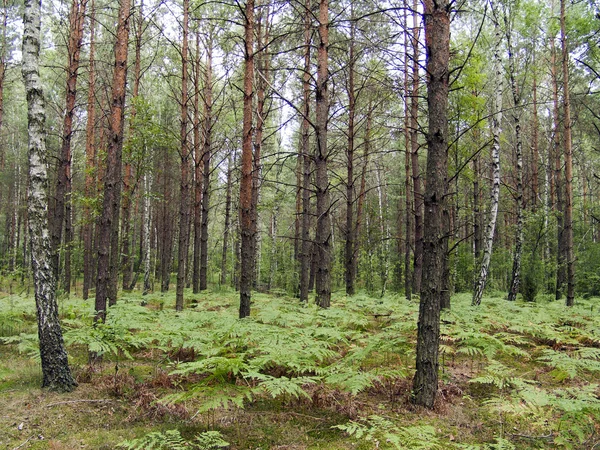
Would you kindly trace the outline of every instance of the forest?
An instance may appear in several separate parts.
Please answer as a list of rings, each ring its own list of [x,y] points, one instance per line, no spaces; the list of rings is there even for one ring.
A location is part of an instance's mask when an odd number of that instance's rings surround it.
[[[1,0],[0,22],[0,322],[0,449],[471,449],[600,449],[600,121],[600,4],[592,0],[122,0]]]

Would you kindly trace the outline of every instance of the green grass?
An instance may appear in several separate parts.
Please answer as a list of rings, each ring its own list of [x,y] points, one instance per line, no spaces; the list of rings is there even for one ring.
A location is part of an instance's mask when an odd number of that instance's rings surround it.
[[[480,308],[471,308],[469,295],[453,296],[451,311],[442,313],[442,344],[440,394],[433,412],[411,406],[409,399],[413,371],[418,304],[393,295],[378,300],[362,294],[350,298],[335,294],[329,311],[298,303],[296,299],[254,294],[251,319],[237,320],[237,293],[223,290],[194,295],[186,291],[186,310],[174,312],[174,295],[126,293],[109,312],[107,323],[95,328],[91,325],[92,303],[76,298],[59,300],[71,364],[80,386],[73,393],[58,395],[40,390],[41,373],[35,358],[34,300],[14,295],[0,299],[0,409],[0,448],[37,448],[41,449],[114,448],[120,443],[158,431],[178,430],[188,446],[202,431],[217,430],[233,449],[262,448],[316,449],[375,448],[519,448],[589,448],[599,441],[600,405],[598,383],[600,364],[600,319],[593,309],[596,299],[581,300],[572,310],[557,302],[535,304],[509,303],[499,297],[485,298]],[[93,368],[87,365],[88,349],[104,354],[103,363]]]

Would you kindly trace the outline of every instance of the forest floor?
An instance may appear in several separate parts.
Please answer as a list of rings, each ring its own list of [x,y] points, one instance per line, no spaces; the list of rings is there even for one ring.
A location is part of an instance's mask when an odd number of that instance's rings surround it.
[[[299,304],[294,298],[255,294],[251,320],[237,320],[237,293],[230,291],[215,291],[194,295],[186,291],[187,307],[182,313],[174,312],[174,295],[126,293],[110,311],[106,325],[92,327],[92,303],[73,296],[59,300],[71,365],[79,385],[71,394],[50,393],[40,389],[41,379],[37,350],[34,301],[23,294],[0,294],[0,449],[219,449],[491,449],[567,448],[600,450],[600,306],[597,299],[578,300],[576,306],[567,310],[563,302],[509,303],[500,296],[484,298],[481,308],[471,308],[469,294],[454,295],[451,311],[443,312],[439,396],[432,412],[409,403],[419,302],[394,295],[379,297],[334,295],[330,310]],[[89,350],[103,354],[103,361],[92,366],[88,364]]]

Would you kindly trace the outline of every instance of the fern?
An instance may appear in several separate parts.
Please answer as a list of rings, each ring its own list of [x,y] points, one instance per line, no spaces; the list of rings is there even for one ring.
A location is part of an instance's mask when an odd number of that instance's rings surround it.
[[[387,419],[376,415],[371,415],[363,423],[352,421],[341,425],[337,425],[331,428],[337,428],[358,439],[373,443],[376,449],[383,443],[390,445],[396,449],[417,450],[439,449],[443,448],[439,440],[436,436],[434,427],[430,426],[423,426],[397,427],[394,423]]]
[[[178,430],[170,430],[163,432],[153,432],[149,433],[143,437],[129,441],[123,441],[116,447],[131,450],[216,450],[228,447],[229,443],[224,440],[220,432],[214,431],[207,431],[195,436],[192,441],[188,441],[183,438]]]

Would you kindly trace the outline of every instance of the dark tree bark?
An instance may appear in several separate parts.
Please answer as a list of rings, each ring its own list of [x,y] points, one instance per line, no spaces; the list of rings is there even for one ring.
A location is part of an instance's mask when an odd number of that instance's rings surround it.
[[[574,264],[573,219],[573,154],[572,143],[570,103],[569,72],[569,54],[567,46],[567,39],[565,25],[565,0],[561,0],[560,7],[561,42],[562,52],[563,94],[564,149],[565,157],[565,198],[566,196],[565,208],[564,225],[567,272],[567,287],[566,306],[574,306],[575,274]]]
[[[418,150],[419,150],[418,135],[418,110],[419,88],[419,36],[420,32],[419,27],[418,0],[413,0],[413,24],[412,45],[413,49],[412,62],[412,85],[411,96],[410,119],[411,157],[412,170],[414,217],[414,251],[412,288],[413,292],[420,292],[421,287],[423,260],[423,196],[422,192]]]
[[[200,107],[199,103],[200,95],[200,78],[201,74],[200,53],[200,31],[196,32],[196,56],[194,76],[194,105],[193,131],[194,141],[194,207],[193,228],[194,232],[193,253],[192,288],[194,294],[199,293],[200,289],[201,223],[202,188],[203,182],[203,172],[201,148],[200,117]]]
[[[315,242],[317,254],[315,284],[317,304],[323,308],[330,307],[331,291],[331,243],[332,235],[330,213],[330,200],[328,170],[329,151],[327,141],[327,135],[329,108],[329,98],[328,85],[329,75],[328,71],[329,21],[328,0],[320,0],[318,18],[319,22],[318,29],[319,38],[317,60],[316,109],[316,130],[317,143],[315,157],[316,178],[317,220]]]
[[[95,192],[95,178],[93,172],[96,157],[95,146],[95,37],[95,5],[94,0],[91,0],[90,10],[90,38],[89,65],[88,69],[89,75],[88,87],[87,110],[86,137],[86,150],[85,197],[89,200]],[[92,284],[93,272],[93,220],[92,211],[88,200],[84,205],[83,218],[83,239],[84,243],[83,266],[83,298],[87,299],[89,294],[89,290]]]
[[[212,147],[212,129],[213,125],[212,108],[212,75],[212,36],[210,36],[206,45],[207,57],[205,75],[204,97],[203,152],[202,158],[203,172],[202,212],[201,229],[201,246],[200,279],[199,288],[201,291],[207,289],[208,256],[208,233],[210,198],[210,176],[211,172],[210,168]]]
[[[304,44],[303,49],[304,55],[304,65],[302,79],[302,90],[303,94],[302,107],[302,116],[300,146],[300,155],[302,159],[302,212],[301,235],[300,266],[300,278],[299,282],[300,302],[308,302],[309,283],[312,248],[310,237],[310,199],[311,167],[309,117],[310,111],[310,57],[311,35],[311,0],[306,0],[304,15]]]
[[[447,188],[448,121],[449,60],[450,4],[448,0],[424,0],[425,35],[427,54],[427,72],[429,76],[427,90],[429,128],[427,135],[427,143],[428,151],[426,177],[426,186],[424,196],[425,211],[424,224],[424,258],[417,338],[416,373],[413,381],[412,402],[432,409],[438,389],[440,310],[440,301],[444,284],[443,278],[447,236],[444,229],[443,218]]]
[[[411,258],[412,239],[413,235],[412,230],[413,225],[412,220],[411,179],[411,161],[410,157],[411,149],[410,117],[409,94],[409,50],[408,46],[409,34],[406,8],[404,11],[404,20],[406,27],[404,38],[404,62],[405,66],[404,77],[404,110],[405,118],[404,122],[405,154],[405,181],[404,185],[405,195],[405,242],[404,265],[404,286],[406,299],[410,302],[412,295],[412,271],[410,262]]]
[[[354,262],[355,254],[354,250],[356,243],[353,212],[354,200],[354,153],[356,101],[356,95],[354,81],[356,56],[355,58],[355,40],[356,24],[354,20],[353,6],[351,5],[350,33],[347,89],[348,99],[348,137],[346,153],[347,165],[346,200],[345,261],[345,273],[346,293],[349,297],[355,294],[355,267]]]
[[[225,208],[225,216],[223,240],[221,266],[220,284],[225,286],[227,278],[227,257],[230,228],[230,218],[232,198],[232,187],[233,183],[232,178],[233,170],[233,166],[235,159],[235,151],[228,153],[227,178]]]
[[[57,391],[72,391],[77,384],[71,375],[59,320],[56,296],[56,278],[51,259],[51,245],[48,227],[48,216],[46,154],[45,106],[42,85],[39,75],[40,25],[41,1],[26,0],[23,23],[22,64],[22,75],[26,90],[28,111],[29,163],[28,215],[31,258],[38,323],[38,332],[43,378],[42,387]]]
[[[253,156],[252,135],[253,115],[252,106],[254,93],[253,89],[254,67],[254,0],[247,0],[245,7],[245,33],[244,37],[245,49],[244,57],[245,61],[243,90],[244,94],[242,144],[240,195],[239,207],[240,211],[240,232],[241,236],[240,259],[240,297],[239,318],[244,318],[250,315],[250,306],[253,275],[254,250],[253,246],[254,240],[252,233],[255,227],[251,221],[255,218],[252,209],[257,206],[252,204],[252,182]]]
[[[130,290],[133,288],[132,284],[133,266],[131,244],[131,207],[136,185],[135,184],[133,168],[129,157],[125,162],[123,182],[123,192],[121,210],[121,258],[122,286],[123,290]],[[135,23],[135,55],[132,96],[134,102],[131,108],[129,134],[131,139],[135,132],[134,124],[137,113],[134,100],[138,98],[141,79],[141,54],[143,31],[143,9],[144,5],[143,0],[140,0],[137,13],[137,19]]]
[[[58,162],[57,183],[56,181],[54,210],[52,214],[51,232],[53,256],[53,265],[58,281],[59,269],[59,258],[63,227],[68,219],[70,225],[71,214],[66,214],[66,205],[69,204],[69,213],[70,207],[71,181],[70,177],[71,167],[71,143],[73,132],[73,120],[75,111],[80,54],[83,35],[83,25],[87,0],[72,0],[69,16],[69,36],[67,46],[67,72],[65,114],[63,118],[62,144]],[[67,294],[70,290],[70,267],[65,266],[65,274],[69,275],[69,279],[65,279],[64,288]],[[69,246],[71,242],[65,242],[65,249]],[[70,255],[71,251],[64,251]]]
[[[179,225],[178,258],[178,263],[176,293],[176,310],[179,311],[183,310],[184,304],[184,294],[186,267],[188,254],[189,234],[189,197],[190,151],[188,139],[188,104],[189,100],[188,85],[188,56],[189,8],[189,0],[183,0],[183,34],[181,55],[182,65],[182,81],[181,85],[182,93],[181,102],[180,147],[180,171],[181,175],[180,186]]]
[[[118,259],[110,254],[116,249],[111,247],[111,239],[114,243],[115,230],[118,231],[121,185],[122,156],[127,69],[127,62],[130,10],[130,0],[122,0],[120,4],[115,47],[115,64],[113,77],[112,98],[108,136],[108,146],[106,160],[106,173],[104,181],[104,194],[102,210],[98,223],[99,230],[97,283],[95,305],[96,315],[95,319],[104,321],[106,317],[107,301],[112,302],[116,301],[116,297],[109,298],[110,283],[116,286],[115,271],[113,265],[118,263]]]

